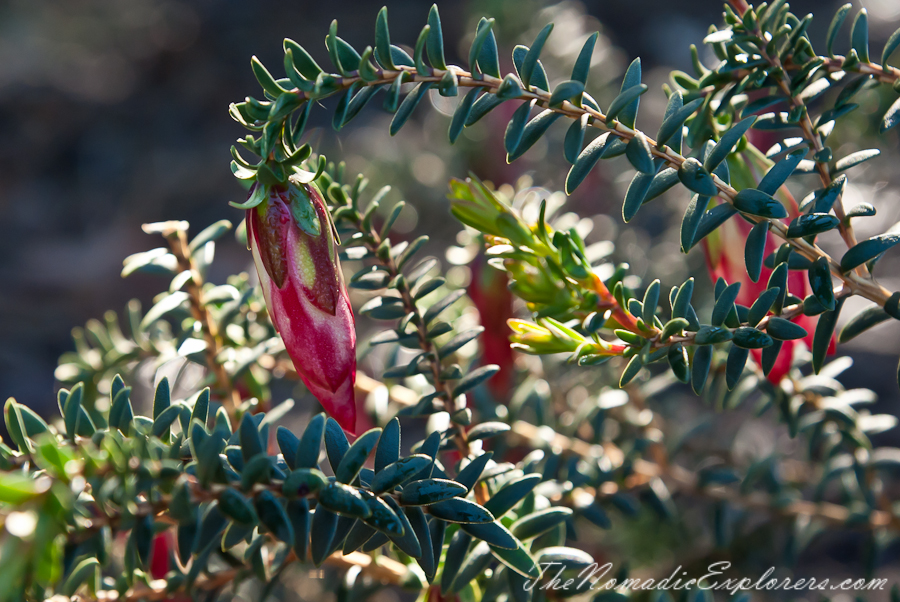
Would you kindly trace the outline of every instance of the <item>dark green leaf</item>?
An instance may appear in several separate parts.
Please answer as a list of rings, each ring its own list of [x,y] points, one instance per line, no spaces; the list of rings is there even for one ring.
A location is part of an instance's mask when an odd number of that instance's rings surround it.
[[[324,435],[326,451],[332,470],[336,473],[343,458],[350,446],[349,442],[340,426],[334,419],[329,417],[325,424],[325,431]]]
[[[867,308],[854,316],[847,323],[842,329],[838,338],[838,343],[846,343],[867,330],[881,323],[890,319],[890,315],[886,313],[882,307],[876,305]]]
[[[623,121],[628,127],[633,127],[633,120],[636,115],[640,96],[648,89],[646,84],[638,84],[625,89],[612,101],[606,115],[607,124],[621,116],[627,119],[633,119],[630,126]]]
[[[766,243],[769,226],[769,222],[763,219],[753,227],[747,237],[745,245],[745,264],[749,277],[753,282],[757,282],[760,276],[766,249]]]
[[[681,153],[682,132],[685,121],[704,103],[702,98],[695,99],[684,106],[681,91],[676,91],[670,96],[663,122],[657,134],[657,146],[667,145],[673,148],[676,152]]]
[[[445,479],[433,479],[427,478],[425,479],[411,482],[403,488],[400,498],[401,504],[413,506],[428,505],[466,494],[468,490],[465,486],[453,481]]]
[[[733,341],[734,345],[747,349],[758,349],[767,347],[773,344],[773,339],[767,334],[752,327],[739,327],[733,333]]]
[[[836,217],[829,214],[817,213],[799,215],[790,224],[787,233],[787,238],[797,238],[816,235],[836,228],[840,222]]]
[[[453,390],[452,397],[456,397],[476,387],[491,377],[499,371],[500,367],[492,364],[480,367],[469,373],[459,380]]]
[[[628,90],[642,86],[641,81],[641,61],[639,57],[632,61],[625,73],[621,87],[619,97],[613,101],[607,114],[607,120],[617,119],[623,124],[630,128],[634,128],[639,107],[640,96],[646,89],[636,94],[631,101],[627,102],[621,109],[616,106],[616,101]]]
[[[554,27],[551,22],[540,31],[531,47],[525,55],[519,74],[523,83],[527,87],[530,85],[531,79],[545,42]]]
[[[567,194],[571,194],[577,188],[600,159],[610,139],[610,133],[605,133],[596,138],[580,153],[570,169],[566,179],[565,190]]]
[[[380,493],[390,491],[396,487],[403,484],[431,463],[433,459],[428,456],[419,454],[406,457],[398,460],[376,473],[370,485],[371,490],[375,493]]]
[[[772,166],[760,182],[758,186],[758,190],[773,196],[791,175],[799,164],[804,158],[806,154],[806,149],[788,155],[781,161]]]
[[[770,195],[756,189],[745,189],[738,192],[733,199],[733,204],[740,212],[752,215],[772,219],[782,219],[788,217],[787,211],[781,203]]]
[[[316,566],[320,566],[329,554],[334,537],[338,519],[338,515],[328,510],[323,506],[319,504],[316,508],[312,521],[310,533],[310,545],[311,555],[313,562]]]
[[[697,240],[697,233],[708,204],[710,197],[693,194],[686,210],[681,225],[681,243],[682,251],[686,253],[693,247]]]
[[[377,16],[376,23],[375,48],[375,55],[379,63],[386,69],[394,71],[397,70],[392,57],[388,22],[387,7],[382,7]]]
[[[256,511],[262,524],[271,532],[274,537],[292,546],[294,543],[294,538],[293,529],[284,508],[275,496],[270,491],[266,490],[258,495],[255,503]]]
[[[727,286],[717,299],[712,313],[711,322],[712,326],[721,326],[730,312],[734,309],[734,304],[740,291],[741,285],[739,281]]]
[[[364,519],[370,517],[372,512],[368,505],[356,488],[337,482],[331,482],[319,492],[318,499],[323,506],[332,512],[356,518]]]
[[[471,428],[467,434],[467,438],[469,441],[478,440],[485,440],[511,430],[508,424],[500,422],[493,422],[489,421],[478,424]]]
[[[574,164],[578,158],[582,150],[582,146],[589,119],[589,115],[585,114],[578,119],[572,122],[567,131],[564,141],[564,156],[568,162]]]
[[[313,468],[317,466],[324,431],[326,423],[326,418],[324,414],[320,413],[313,417],[309,422],[299,442],[293,468]]]
[[[753,124],[757,120],[756,116],[751,116],[746,118],[734,125],[722,135],[720,139],[715,145],[710,153],[706,158],[703,165],[706,170],[713,171],[725,160],[731,151],[738,143],[746,132]]]
[[[564,101],[569,101],[578,106],[580,105],[580,98],[584,91],[584,86],[581,82],[570,80],[562,82],[555,87],[547,104],[551,108],[561,107]]]
[[[766,327],[767,332],[773,339],[780,340],[794,340],[804,338],[807,334],[806,330],[798,324],[776,316],[770,317]]]
[[[374,465],[374,469],[376,474],[380,472],[389,465],[400,460],[400,425],[399,420],[395,417],[385,426],[379,439],[375,454]]]
[[[833,18],[828,29],[826,39],[826,51],[829,57],[835,58],[833,47],[838,32],[845,19],[847,14],[852,7],[852,5],[848,3],[840,7]]]
[[[572,73],[571,79],[586,84],[587,79],[590,69],[594,47],[599,36],[599,32],[593,32],[585,42],[575,62]]]
[[[346,451],[343,455],[339,465],[335,472],[336,479],[342,483],[349,484],[356,478],[366,461],[368,457],[377,444],[381,433],[381,428],[373,428],[359,436],[356,440]]]
[[[861,62],[869,63],[869,40],[867,12],[864,7],[857,14],[854,20],[851,31],[851,46],[856,52]]]
[[[813,263],[808,272],[808,277],[812,293],[814,294],[818,302],[828,311],[835,309],[835,301],[830,268],[828,261],[825,257],[820,257]]]
[[[443,70],[447,68],[444,53],[444,47],[441,23],[437,5],[433,4],[429,12],[428,19],[428,24],[430,28],[426,44],[426,47],[429,61],[434,68]]]
[[[857,244],[846,252],[841,259],[841,271],[848,272],[872,259],[877,257],[892,247],[900,242],[900,233],[888,233],[873,237]]]
[[[462,524],[460,528],[470,535],[487,543],[494,547],[509,549],[515,549],[518,545],[515,538],[506,527],[496,521],[488,523]]]
[[[507,156],[507,161],[511,162],[523,155],[526,151],[532,147],[556,120],[563,116],[559,113],[548,109],[540,113],[526,124],[515,151],[511,153]]]
[[[626,156],[631,164],[640,172],[650,175],[655,175],[658,166],[655,161],[650,147],[645,136],[638,131],[633,138],[628,143],[626,149]]]
[[[429,505],[429,513],[438,518],[449,522],[460,523],[482,523],[491,522],[495,519],[485,508],[476,503],[463,498],[457,498],[456,497]]]
[[[566,521],[572,514],[572,510],[564,507],[552,507],[532,513],[520,518],[511,525],[511,531],[514,536],[521,540],[525,540],[533,538],[549,530]]]
[[[696,347],[691,364],[691,385],[695,393],[699,395],[702,390],[708,375],[712,359],[713,347],[709,345]]]
[[[836,161],[834,169],[832,171],[832,175],[834,175],[847,170],[873,158],[879,156],[882,152],[878,149],[867,149],[852,153],[845,157]]]
[[[713,207],[712,209],[705,211],[695,234],[695,244],[713,232],[726,221],[736,214],[737,210],[731,205],[727,203],[723,203]]]
[[[392,119],[390,126],[390,133],[393,137],[399,131],[411,115],[414,109],[426,94],[433,84],[430,82],[422,82],[417,85],[415,89],[406,96]]]
[[[708,197],[715,196],[718,192],[715,183],[709,173],[697,159],[693,158],[686,158],[678,170],[678,176],[683,185],[693,192]]]
[[[533,99],[522,103],[514,113],[507,127],[504,137],[504,143],[507,154],[513,154],[518,146],[521,139],[532,108],[536,100]]]
[[[505,485],[490,498],[485,505],[485,508],[498,518],[504,515],[527,496],[537,485],[541,480],[541,476],[537,474],[529,474],[509,482]]]

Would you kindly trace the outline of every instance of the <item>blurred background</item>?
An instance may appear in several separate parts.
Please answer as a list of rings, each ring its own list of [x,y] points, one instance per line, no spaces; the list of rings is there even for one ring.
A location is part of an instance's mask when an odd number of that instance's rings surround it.
[[[46,414],[56,406],[54,372],[59,354],[72,349],[70,330],[137,297],[147,309],[162,283],[152,276],[120,277],[123,257],[160,244],[140,230],[141,223],[172,219],[190,220],[194,233],[220,218],[240,221],[243,213],[227,205],[246,195],[229,171],[229,146],[245,131],[228,117],[228,103],[261,93],[248,65],[253,53],[279,75],[284,37],[296,39],[325,65],[324,36],[333,17],[340,20],[339,34],[359,49],[373,42],[375,15],[385,0],[343,2],[198,0],[6,0],[0,3],[0,150],[0,391]],[[348,173],[365,172],[373,190],[390,183],[410,204],[395,229],[410,236],[429,234],[433,253],[447,254],[448,263],[466,264],[472,246],[448,211],[446,180],[473,173],[496,184],[539,185],[546,196],[561,189],[568,167],[561,153],[565,126],[559,125],[512,166],[505,163],[501,137],[515,105],[502,105],[451,146],[445,137],[455,103],[434,94],[435,111],[421,108],[396,139],[388,135],[389,116],[374,102],[338,136],[330,127],[334,99],[325,102],[329,110],[313,111],[308,137],[318,151],[348,163]],[[515,43],[530,44],[544,23],[557,24],[542,56],[551,78],[563,79],[589,32],[601,32],[587,89],[605,106],[617,93],[621,74],[633,57],[640,56],[649,93],[643,97],[638,126],[655,133],[666,103],[661,89],[672,69],[691,70],[690,43],[701,45],[710,23],[720,23],[722,6],[718,0],[662,0],[594,1],[484,0],[438,2],[451,62],[465,64],[455,49],[466,48],[480,16],[495,16],[504,72],[511,69],[510,51]],[[637,276],[661,277],[665,289],[693,274],[710,295],[702,250],[680,254],[677,235],[687,196],[671,193],[654,212],[644,212],[624,229],[619,206],[633,171],[623,158],[594,171],[565,207],[589,220],[589,242],[615,241],[614,259],[628,262]],[[885,154],[853,172],[844,203],[872,202],[880,213],[858,229],[861,237],[884,231],[900,219],[897,129],[881,139],[873,135],[887,96],[861,94],[862,107],[834,133],[836,156],[876,143]],[[841,380],[848,386],[875,389],[881,400],[872,412],[897,413],[896,361],[900,346],[895,325],[872,330],[841,349],[857,361]],[[432,2],[388,0],[393,42],[413,44]],[[230,236],[219,244],[209,280],[220,283],[230,274],[251,269],[250,254]],[[900,1],[867,0],[874,52],[900,24]],[[794,13],[817,12],[809,34],[818,48],[839,1],[805,0],[791,2]],[[881,265],[882,282],[892,290],[900,289],[900,261],[888,256]],[[831,560],[847,560],[858,552],[834,540]],[[472,273],[461,265],[450,272],[455,284],[468,285]],[[898,445],[893,431],[876,440]],[[711,66],[715,59],[701,47],[701,55]],[[798,190],[818,184],[806,179]],[[846,30],[837,51],[846,49]]]

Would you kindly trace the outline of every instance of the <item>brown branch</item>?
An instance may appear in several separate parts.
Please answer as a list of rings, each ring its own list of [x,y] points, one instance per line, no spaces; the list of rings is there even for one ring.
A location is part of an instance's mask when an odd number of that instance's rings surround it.
[[[223,364],[218,361],[219,356],[224,347],[215,322],[211,317],[203,301],[203,287],[204,281],[194,261],[185,230],[178,222],[172,221],[162,233],[166,239],[181,271],[189,271],[191,276],[186,285],[192,316],[200,324],[206,346],[205,353],[207,367],[214,374],[217,392],[224,406],[234,422],[236,409],[241,403],[240,393],[233,386]]]
[[[631,465],[633,471],[624,484],[624,489],[632,489],[646,485],[656,478],[662,478],[677,486],[676,490],[684,494],[726,501],[749,508],[785,516],[807,516],[838,524],[845,524],[850,517],[850,509],[838,504],[797,500],[783,506],[775,503],[771,496],[764,493],[743,494],[733,488],[725,486],[700,486],[698,477],[689,470],[674,464],[663,465],[642,459],[634,459]],[[587,459],[593,459],[604,456],[609,458],[614,468],[622,467],[625,459],[625,453],[613,443],[593,444],[557,433],[549,427],[539,427],[523,421],[515,421],[510,426],[509,436],[529,445],[541,443],[557,452],[568,452]],[[873,510],[865,526],[871,529],[889,527],[900,532],[900,516],[881,510]],[[615,482],[606,482],[599,488],[579,488],[565,493],[564,497],[577,498],[579,491],[595,497],[613,494],[623,489]],[[389,388],[390,400],[403,405],[410,405],[409,400],[415,397],[415,393],[399,385]],[[367,387],[378,381],[363,378],[357,380],[357,386]]]
[[[416,327],[416,332],[421,350],[429,357],[433,385],[446,410],[452,418],[456,412],[462,408],[456,407],[456,400],[452,398],[452,391],[448,384],[441,376],[441,359],[437,348],[427,335],[427,326],[407,285],[397,289],[400,294],[406,312],[415,314],[416,318],[412,320]],[[351,220],[355,227],[371,240],[365,242],[365,246],[387,270],[392,280],[402,273],[390,253],[384,258],[379,257],[377,250],[383,241],[379,232],[373,227],[366,228],[356,212],[357,217]],[[464,425],[457,425],[454,441],[456,446],[462,457],[467,457],[469,453],[469,445]]]
[[[384,556],[376,558],[357,552],[346,555],[337,552],[325,559],[325,564],[340,569],[359,567],[362,573],[381,583],[394,584],[402,583],[409,573],[407,567],[400,562]],[[124,602],[137,602],[143,600],[152,602],[170,599],[176,594],[185,590],[181,589],[171,592],[166,589],[167,583],[166,579],[156,579],[145,585],[137,586],[128,590],[122,597],[116,590],[105,590],[98,592],[96,597],[76,595],[72,599],[61,595],[51,597],[47,602],[79,601],[77,602],[94,600],[101,602],[118,600]],[[246,567],[225,569],[201,576],[194,583],[190,590],[208,592],[219,590],[232,582]],[[285,564],[299,562],[293,551],[285,561]]]
[[[787,227],[781,220],[764,218],[741,213],[753,222],[769,221],[770,231],[793,247],[801,255],[813,261],[825,257],[834,276],[843,281],[853,294],[859,295],[883,307],[891,293],[869,277],[865,277],[855,272],[843,273],[839,264],[817,245],[800,238],[788,238]],[[635,137],[639,132],[615,120],[607,120],[606,114],[587,106],[579,106],[567,101],[550,108],[551,93],[532,86],[516,98],[520,100],[534,100],[537,107],[547,108],[572,119],[578,119],[585,115],[591,118],[590,126],[627,141]],[[373,86],[388,84],[405,73],[405,80],[411,82],[438,83],[447,71],[432,69],[430,75],[419,75],[413,67],[398,67],[397,71],[379,70],[379,79],[367,81],[355,76],[335,78],[336,90],[326,95],[315,96],[296,89],[288,93],[295,94],[301,101],[321,98],[339,93],[354,85]],[[490,93],[496,93],[502,83],[502,79],[482,74],[475,76],[454,66],[447,68],[455,74],[459,87],[484,88]],[[667,146],[660,148],[654,139],[645,135],[653,156],[673,168],[680,168],[687,158]],[[738,191],[714,174],[710,174],[721,198],[732,204]]]
[[[800,128],[804,137],[812,147],[816,168],[823,186],[827,188],[833,183],[827,162],[819,159],[818,155],[824,148],[821,138],[816,132],[804,102],[791,91],[791,84],[784,65],[778,56],[769,56],[764,47],[759,47],[760,56],[770,64],[780,75],[776,80],[777,86],[793,108],[801,109]],[[846,217],[840,196],[834,203],[833,209],[839,221],[839,232],[849,249],[858,243],[851,224]],[[730,3],[741,18],[750,7],[742,0],[730,0]],[[860,266],[857,272],[862,276],[866,276],[865,266]],[[754,34],[762,40],[763,35],[758,26]]]

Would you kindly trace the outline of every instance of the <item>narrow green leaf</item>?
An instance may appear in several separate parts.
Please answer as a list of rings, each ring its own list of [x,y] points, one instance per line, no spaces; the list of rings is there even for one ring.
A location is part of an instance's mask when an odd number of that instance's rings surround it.
[[[878,149],[867,149],[855,152],[837,161],[833,170],[832,171],[832,175],[845,171],[862,163],[880,155],[881,151]]]
[[[711,318],[711,324],[714,326],[722,326],[729,313],[734,309],[734,305],[741,287],[741,282],[736,282],[727,286],[723,292],[717,298],[714,306]]]
[[[406,96],[392,119],[389,130],[391,135],[396,135],[411,115],[413,111],[426,94],[433,84],[430,82],[421,82]]]
[[[551,108],[561,107],[564,101],[569,101],[580,107],[580,98],[584,91],[584,84],[573,80],[566,80],[557,85],[554,89],[547,105]]]
[[[829,264],[826,258],[820,256],[808,270],[808,277],[812,293],[820,304],[827,310],[830,311],[835,309],[835,300],[831,273]]]
[[[743,372],[749,355],[749,350],[735,344],[730,347],[726,363],[726,385],[729,391],[733,390],[737,384]]]
[[[433,4],[429,12],[428,18],[427,22],[430,28],[426,44],[426,47],[429,61],[434,68],[444,70],[447,68],[444,52],[444,47],[440,17],[437,5]]]
[[[375,493],[380,493],[392,491],[396,487],[403,484],[429,465],[432,461],[431,457],[421,454],[414,454],[391,463],[382,470],[376,473],[370,485],[371,490]]]
[[[630,128],[634,128],[639,107],[641,91],[621,109],[614,110],[615,99],[611,105],[606,120],[617,119],[623,124]],[[641,61],[639,57],[633,60],[626,71],[620,90],[619,98],[629,89],[641,86]]]
[[[892,317],[881,307],[876,305],[867,308],[854,316],[842,329],[838,338],[838,343],[845,343],[851,340],[860,334],[881,323],[890,319]]]
[[[856,52],[861,62],[865,63],[869,63],[869,38],[867,10],[863,7],[857,14],[852,25],[851,34],[851,46]]]
[[[639,84],[623,90],[611,103],[606,115],[606,120],[609,125],[619,117],[632,118],[632,115],[636,115],[640,96],[648,90],[647,84]],[[622,120],[622,123],[629,127],[633,127],[633,120],[630,126]]]
[[[683,252],[686,253],[694,246],[698,229],[709,201],[709,197],[693,194],[686,210],[681,225],[681,247]]]
[[[476,76],[480,74],[478,62],[483,48],[491,31],[492,27],[494,23],[494,19],[483,19],[478,24],[475,37],[469,51],[468,60],[471,72]]]
[[[660,148],[665,145],[672,147],[676,152],[681,153],[682,132],[685,121],[703,104],[703,98],[698,98],[683,106],[683,98],[680,91],[676,91],[670,96],[663,122],[659,129],[657,136],[657,144]]]
[[[588,125],[589,115],[585,114],[578,119],[572,122],[567,131],[564,141],[564,156],[569,163],[574,164],[578,158],[581,152],[585,133]]]
[[[753,124],[758,117],[751,115],[733,126],[723,134],[710,153],[706,158],[704,162],[704,167],[709,171],[714,171],[727,157],[734,147],[738,144],[745,133]]]
[[[859,243],[847,251],[841,259],[840,265],[843,272],[848,272],[865,263],[877,257],[900,242],[900,233],[888,233],[879,235]]]
[[[852,4],[848,3],[839,8],[832,20],[829,26],[826,37],[826,51],[829,57],[833,58],[836,56],[833,47],[838,33],[848,13],[852,7]]]
[[[335,473],[336,479],[341,483],[349,484],[354,481],[365,463],[366,460],[377,444],[381,433],[381,428],[373,428],[360,435],[342,456],[340,463]]]
[[[733,206],[743,213],[770,219],[782,219],[788,217],[787,211],[782,204],[778,200],[762,191],[755,189],[750,188],[739,191],[733,199]]]
[[[476,99],[481,91],[481,88],[472,88],[463,98],[457,107],[450,124],[448,136],[451,143],[455,143],[466,124]]]
[[[735,345],[745,349],[758,349],[767,347],[773,344],[773,339],[766,333],[751,327],[740,327],[734,330],[732,340]]]
[[[521,139],[532,108],[536,102],[533,98],[532,100],[524,102],[517,108],[507,126],[504,138],[504,144],[507,154],[514,153]]]
[[[636,214],[643,204],[647,194],[656,175],[655,173],[643,173],[639,171],[634,177],[628,187],[623,204],[622,214],[625,222],[629,222]]]
[[[695,393],[699,395],[702,390],[708,375],[712,359],[713,347],[709,345],[696,347],[691,364],[691,386]]]
[[[706,197],[711,197],[718,194],[718,190],[712,178],[709,173],[697,159],[691,157],[686,159],[678,169],[678,176],[683,185],[693,192]]]
[[[514,152],[508,154],[507,158],[507,162],[511,162],[523,155],[529,149],[543,136],[551,125],[563,115],[550,109],[546,109],[540,113],[526,124],[518,144]]]
[[[572,73],[571,79],[586,85],[588,75],[590,70],[593,53],[596,42],[599,36],[599,32],[593,32],[585,42],[575,62]]]
[[[900,98],[897,98],[891,105],[885,113],[882,119],[882,121],[879,127],[879,132],[884,133],[893,128],[900,122]],[[900,35],[898,35],[898,42],[900,42]],[[894,34],[900,34],[900,30]]]
[[[655,161],[647,139],[641,132],[637,132],[633,138],[628,143],[626,149],[626,156],[631,164],[641,173],[655,175],[658,167]]]
[[[491,522],[495,519],[485,508],[476,503],[463,498],[452,498],[429,505],[429,513],[439,519],[455,523],[484,523]]]
[[[519,70],[520,77],[524,86],[530,86],[531,79],[545,42],[554,27],[551,22],[541,30],[526,54],[523,61],[521,70]]]
[[[775,316],[770,317],[766,327],[767,332],[773,339],[780,340],[794,340],[804,338],[807,334],[806,330],[799,325],[786,319]]]
[[[579,155],[570,169],[566,179],[565,190],[567,194],[571,194],[582,182],[600,159],[610,139],[610,133],[605,133],[592,140]]]
[[[491,377],[499,371],[500,367],[492,364],[480,367],[470,372],[460,379],[453,390],[452,397],[455,397],[476,387]]]
[[[397,69],[393,61],[389,32],[387,6],[380,8],[376,20],[375,45],[375,56],[379,63],[386,69],[396,71]]]

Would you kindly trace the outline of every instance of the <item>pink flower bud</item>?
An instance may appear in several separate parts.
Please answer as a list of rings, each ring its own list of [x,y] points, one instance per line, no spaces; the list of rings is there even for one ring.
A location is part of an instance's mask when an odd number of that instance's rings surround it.
[[[270,316],[300,377],[326,410],[346,430],[354,432],[356,420],[354,386],[356,371],[356,335],[353,315],[340,267],[330,216],[319,191],[312,185],[290,181],[285,185],[269,187],[264,201],[246,212],[248,238]]]

